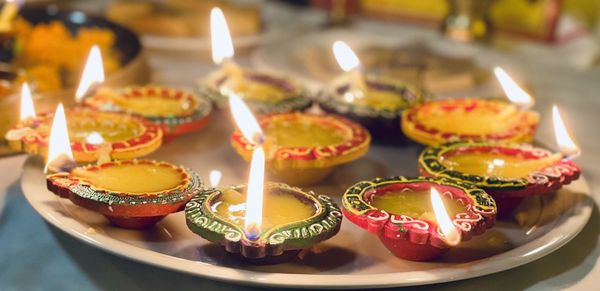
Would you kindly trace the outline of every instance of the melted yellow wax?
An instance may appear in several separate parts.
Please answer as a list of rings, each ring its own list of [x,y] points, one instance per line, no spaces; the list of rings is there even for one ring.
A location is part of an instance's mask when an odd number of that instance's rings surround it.
[[[408,191],[404,192],[400,191],[391,191],[381,195],[373,195],[372,200],[370,204],[377,209],[384,210],[389,213],[399,215],[406,215],[416,219],[432,221],[436,221],[434,212],[431,204],[430,191]],[[466,210],[465,206],[453,199],[451,199],[444,195],[441,196],[447,211],[451,217]]]
[[[182,182],[182,178],[181,174],[173,168],[147,164],[130,164],[121,166],[101,168],[95,171],[88,171],[77,168],[71,173],[75,176],[99,189],[103,189],[131,194],[136,194],[160,192],[174,188]]]
[[[395,111],[402,108],[406,107],[406,103],[400,95],[396,92],[385,90],[378,90],[370,89],[363,93],[364,95],[360,98],[354,98],[350,99],[352,103],[356,105],[361,106],[372,108],[380,110],[386,110]]]
[[[291,194],[267,192],[264,198],[262,225],[261,229],[266,230],[273,227],[300,221],[307,219],[314,215],[316,210],[316,206],[300,200]],[[243,228],[245,219],[246,196],[236,190],[226,189],[220,196],[218,201],[211,206],[212,210],[220,216],[234,223]]]
[[[233,91],[239,94],[243,99],[259,101],[263,102],[267,102],[276,103],[288,98],[289,93],[281,88],[273,85],[273,84],[261,82],[246,80],[236,82],[231,86]]]
[[[290,120],[275,120],[267,125],[265,129],[268,141],[280,147],[309,147],[334,145],[343,142],[345,138],[342,132],[331,126],[316,123],[309,120],[299,119],[294,119]]]
[[[116,105],[130,112],[147,116],[162,116],[160,117],[177,116],[189,111],[191,105],[189,101],[190,100],[166,98],[158,96],[142,96],[144,97],[124,98],[120,98],[113,100]]]
[[[447,168],[468,174],[483,176],[494,176],[502,178],[522,178],[527,176],[531,173],[547,166],[555,160],[551,159],[524,159],[517,156],[506,155],[497,153],[465,153],[442,157],[441,162]]]
[[[450,111],[444,110],[436,106],[426,106],[425,109],[418,112],[418,119],[429,127],[434,128],[441,129],[445,132],[454,132],[460,134],[480,135],[492,132],[502,132],[514,127],[515,123],[520,121],[521,112],[513,105],[507,103],[490,101],[481,101],[475,110],[466,110],[463,106]],[[469,107],[468,103],[464,106]]]

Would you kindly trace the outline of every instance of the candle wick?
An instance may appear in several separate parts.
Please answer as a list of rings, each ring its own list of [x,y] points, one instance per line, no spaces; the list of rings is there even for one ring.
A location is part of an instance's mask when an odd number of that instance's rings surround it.
[[[254,241],[258,240],[260,236],[260,229],[256,223],[253,223],[249,224],[246,230],[246,236],[249,240]]]

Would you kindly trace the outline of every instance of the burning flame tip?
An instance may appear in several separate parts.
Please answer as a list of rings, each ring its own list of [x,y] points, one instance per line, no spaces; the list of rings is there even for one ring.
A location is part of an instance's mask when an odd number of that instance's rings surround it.
[[[78,102],[82,100],[89,91],[92,86],[103,83],[105,79],[104,69],[102,57],[100,49],[98,45],[93,45],[90,50],[88,56],[82,75],[79,85],[76,91],[75,98]]]
[[[581,150],[577,145],[568,129],[565,124],[560,113],[558,106],[555,103],[552,108],[552,113],[553,125],[555,136],[556,142],[560,150],[568,159],[572,159],[579,156],[581,154]]]
[[[449,245],[452,246],[457,245],[461,240],[461,234],[459,230],[455,227],[447,211],[440,195],[438,191],[433,186],[430,191],[430,197],[434,212],[437,222],[438,226],[441,231],[443,235],[442,239]]]
[[[73,162],[74,160],[69,138],[66,118],[64,110],[63,104],[59,103],[55,112],[51,128],[48,149],[47,161],[44,171],[47,172],[50,165],[54,162],[62,159],[66,162]]]
[[[22,84],[21,92],[20,115],[20,119],[23,120],[29,118],[33,118],[36,116],[34,103],[33,103],[31,91],[29,86],[26,82]]]
[[[519,86],[503,69],[499,67],[494,67],[494,73],[507,97],[510,101],[525,108],[530,108],[535,102],[534,98],[528,93]]]
[[[211,9],[210,22],[211,41],[212,57],[214,64],[221,64],[224,60],[229,58],[233,58],[234,54],[234,49],[230,32],[229,28],[222,10],[217,7]]]
[[[358,57],[348,44],[343,41],[338,40],[332,45],[332,49],[336,60],[340,67],[346,72],[356,69],[360,67],[360,61]]]

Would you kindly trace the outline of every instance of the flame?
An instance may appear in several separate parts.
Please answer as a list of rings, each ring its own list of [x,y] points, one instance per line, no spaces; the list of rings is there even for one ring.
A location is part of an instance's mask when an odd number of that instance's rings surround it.
[[[253,152],[248,181],[248,186],[246,196],[245,230],[247,237],[251,240],[256,240],[260,235],[260,229],[262,222],[263,195],[264,191],[264,182],[265,154],[263,148],[259,145]]]
[[[232,115],[236,124],[246,139],[256,144],[262,144],[264,140],[263,132],[258,122],[244,102],[237,94],[231,92],[229,95],[229,104]]]
[[[91,48],[85,65],[79,85],[76,92],[76,96],[75,100],[78,102],[82,100],[88,92],[92,86],[97,85],[103,83],[105,79],[103,63],[101,53],[99,47],[95,45],[91,47]]]
[[[344,72],[348,72],[358,68],[360,65],[360,61],[357,56],[354,52],[345,42],[341,41],[335,41],[332,47],[333,52],[337,62]]]
[[[553,124],[556,142],[560,150],[566,157],[570,158],[574,158],[580,155],[581,151],[575,142],[565,124],[556,105],[553,105],[552,110]]]
[[[217,7],[213,7],[211,11],[210,21],[211,27],[211,42],[212,54],[213,62],[218,65],[222,63],[226,59],[234,57],[234,49],[230,32],[224,15],[221,9]]]
[[[99,145],[104,143],[104,139],[100,133],[93,131],[95,132],[90,133],[86,138],[86,143],[95,145]]]
[[[22,85],[21,92],[20,115],[20,119],[23,120],[29,118],[33,118],[36,116],[34,104],[32,99],[32,95],[29,87],[27,83],[23,83]]]
[[[45,167],[44,172],[47,172],[49,165],[56,160],[60,158],[66,158],[70,161],[74,161],[74,160],[70,144],[66,119],[63,105],[60,103],[57,107],[54,115],[53,122],[51,127],[48,150],[47,162]]]
[[[218,170],[214,169],[210,171],[209,175],[209,179],[211,187],[217,187],[219,184],[221,180],[222,176],[222,172]]]
[[[441,229],[443,235],[443,239],[448,245],[453,246],[458,244],[461,240],[461,234],[459,230],[455,227],[447,211],[438,191],[432,187],[430,193],[431,201],[439,229]]]
[[[535,101],[531,95],[530,95],[517,84],[503,69],[499,67],[495,67],[494,72],[503,90],[510,101],[526,109],[531,107],[534,105]]]

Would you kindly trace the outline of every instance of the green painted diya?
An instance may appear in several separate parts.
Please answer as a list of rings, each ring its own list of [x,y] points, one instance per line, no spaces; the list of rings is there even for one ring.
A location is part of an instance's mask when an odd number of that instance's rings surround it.
[[[416,86],[394,79],[371,75],[365,77],[366,92],[357,92],[361,95],[356,97],[352,90],[351,80],[347,78],[338,78],[330,88],[319,95],[318,100],[320,107],[327,112],[342,115],[359,123],[368,129],[375,141],[400,141],[404,140],[400,125],[402,112],[422,103],[427,99],[425,92]]]
[[[149,160],[127,160],[110,162],[101,164],[76,167],[69,172],[61,172],[47,176],[47,189],[59,196],[71,200],[74,204],[102,214],[112,223],[123,228],[143,228],[153,225],[170,213],[180,211],[189,200],[204,186],[198,174],[189,169],[168,163]]]
[[[220,70],[213,73],[199,83],[196,88],[199,96],[207,98],[215,103],[219,107],[223,107],[227,106],[228,94],[232,92],[240,96],[252,111],[257,114],[282,113],[296,111],[302,111],[311,106],[312,101],[304,87],[293,80],[279,75],[251,70],[245,70],[241,71],[241,76],[234,78],[225,70]]]
[[[302,191],[301,189],[278,183],[266,183],[265,186],[262,222],[260,235],[254,239],[250,239],[244,229],[246,205],[245,185],[226,188],[208,189],[201,192],[187,203],[185,210],[187,224],[190,230],[209,241],[223,245],[226,251],[252,263],[263,264],[270,264],[292,259],[300,250],[308,248],[337,234],[341,226],[342,216],[339,208],[330,197]]]

